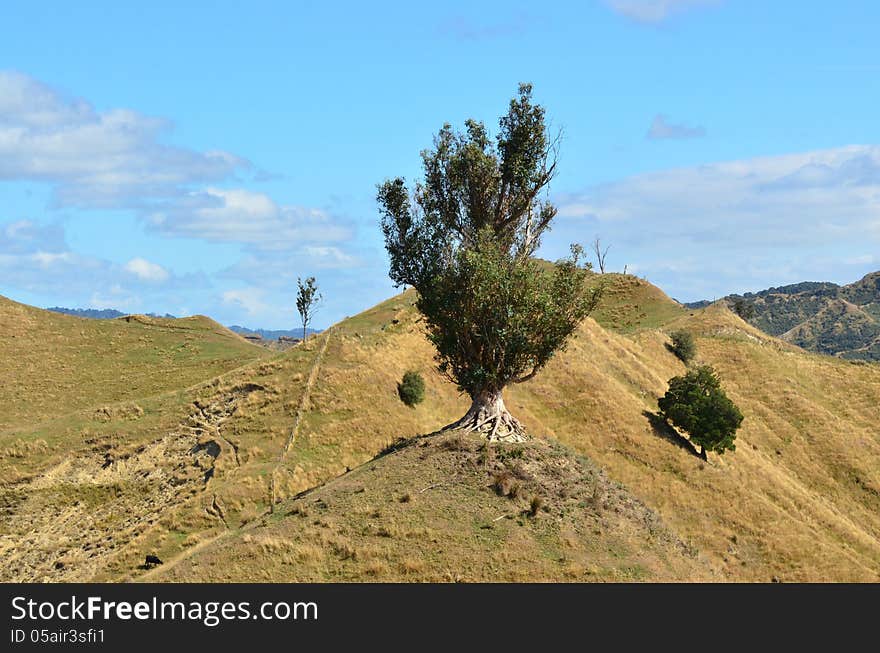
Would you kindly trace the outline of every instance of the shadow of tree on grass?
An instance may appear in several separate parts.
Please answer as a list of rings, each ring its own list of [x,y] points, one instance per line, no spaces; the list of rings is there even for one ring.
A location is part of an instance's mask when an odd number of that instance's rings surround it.
[[[686,438],[679,433],[658,413],[645,410],[642,414],[647,418],[655,434],[701,459],[703,459],[696,447]]]

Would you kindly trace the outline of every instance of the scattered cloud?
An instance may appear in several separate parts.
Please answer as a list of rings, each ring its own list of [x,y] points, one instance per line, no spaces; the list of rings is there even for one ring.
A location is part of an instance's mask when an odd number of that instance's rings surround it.
[[[848,265],[862,266],[867,265],[874,265],[880,263],[880,258],[874,255],[868,254],[861,255],[853,256],[844,259],[843,262]]]
[[[63,227],[59,224],[42,224],[29,220],[20,220],[0,225],[0,254],[32,253],[41,250],[56,252],[66,249]]]
[[[721,0],[605,0],[605,4],[613,10],[627,18],[641,23],[654,24],[661,23],[673,15],[690,9],[707,6],[717,5]]]
[[[86,100],[67,95],[27,75],[12,71],[0,71],[0,182],[44,182],[51,192],[51,210],[67,209],[65,218],[78,219],[87,212],[124,210],[138,217],[147,230],[172,238],[186,238],[241,246],[242,259],[214,280],[203,274],[180,276],[141,256],[122,264],[79,254],[67,247],[62,226],[28,220],[0,223],[0,277],[4,287],[46,297],[57,297],[61,288],[65,303],[90,301],[92,306],[166,311],[192,303],[192,292],[213,286],[214,281],[248,285],[243,289],[199,293],[199,308],[235,319],[236,308],[251,315],[265,310],[279,298],[260,295],[253,287],[277,287],[276,281],[296,272],[343,269],[361,265],[352,223],[325,210],[276,201],[269,195],[237,187],[249,181],[253,183],[279,179],[241,157],[221,150],[201,151],[169,144],[172,122],[128,109],[98,110]],[[279,277],[267,276],[266,270],[279,271]],[[113,213],[104,213],[103,219],[114,219]]]
[[[114,273],[109,262],[76,254],[69,249],[65,241],[63,228],[59,224],[45,225],[27,219],[0,226],[0,277],[5,287],[19,288],[31,292],[44,292],[62,288],[69,292],[83,292],[105,280],[109,280]]]
[[[100,310],[107,309],[119,310],[125,312],[129,311],[132,312],[137,310],[142,304],[141,299],[128,291],[119,284],[115,284],[105,291],[92,293],[88,303],[88,308],[92,308]]]
[[[196,238],[217,242],[238,242],[262,250],[279,250],[306,243],[327,243],[348,240],[353,236],[353,230],[324,211],[297,206],[282,206],[275,203],[269,196],[262,193],[239,189],[207,188],[183,197],[147,215],[148,228],[170,236]]]
[[[124,269],[138,278],[144,281],[157,282],[163,282],[168,280],[170,276],[168,272],[161,266],[139,257],[132,259],[125,264]]]
[[[3,282],[3,290],[12,289],[54,298],[55,302],[69,305],[87,303],[94,308],[110,307],[125,310],[136,308],[143,300],[165,305],[167,298],[184,289],[191,291],[205,288],[207,281],[204,275],[192,275],[178,276],[159,265],[139,257],[134,258],[122,265],[105,259],[84,255],[70,249],[66,241],[63,227],[59,224],[43,224],[30,220],[22,220],[0,225],[0,278]]]
[[[67,98],[57,91],[26,75],[16,72],[0,71],[0,180],[42,180],[53,185],[54,199],[57,206],[88,208],[140,208],[154,201],[182,195],[188,185],[221,181],[250,166],[247,161],[224,151],[202,152],[166,144],[162,139],[171,129],[170,121],[144,115],[126,108],[99,112],[84,100]]]
[[[700,126],[690,126],[682,124],[670,122],[669,118],[663,114],[656,114],[645,137],[650,140],[658,140],[669,139],[676,140],[700,138],[705,137],[705,129]]]
[[[621,270],[625,263],[649,274],[676,293],[687,287],[725,294],[734,290],[757,289],[786,282],[823,277],[835,280],[852,274],[852,251],[864,251],[867,243],[880,248],[880,145],[855,145],[832,149],[695,166],[640,175],[587,189],[582,193],[557,198],[560,218],[551,242],[588,241],[596,232],[615,248],[611,251],[630,260],[619,260]],[[877,262],[861,259],[864,266]]]
[[[224,291],[221,296],[223,304],[231,305],[244,310],[247,315],[253,317],[267,312],[270,307],[264,300],[265,292],[262,288],[249,287],[236,289]]]
[[[56,207],[131,209],[144,219],[150,229],[171,237],[197,238],[214,242],[236,242],[257,249],[283,249],[307,243],[328,247],[352,237],[352,228],[323,210],[293,205],[280,205],[266,194],[238,188],[221,188],[216,185],[251,167],[248,161],[224,151],[200,152],[163,143],[162,138],[171,128],[170,122],[121,108],[99,113],[85,100],[67,98],[52,88],[18,72],[0,71],[0,180],[37,180],[51,184]]]
[[[307,246],[303,248],[304,254],[314,261],[315,267],[321,268],[328,267],[337,268],[352,267],[358,264],[358,258],[343,252],[339,247],[321,246]]]
[[[58,263],[65,263],[72,262],[74,259],[70,252],[54,253],[38,251],[30,255],[31,260],[35,261],[40,268],[47,269]]]
[[[72,280],[72,285],[77,285],[82,277],[89,277],[91,272],[102,265],[97,261],[78,256],[69,250],[65,240],[63,227],[59,224],[43,224],[29,220],[20,220],[0,225],[0,276],[6,285],[15,285],[31,290],[50,286],[60,281],[64,275],[79,273],[79,277]]]
[[[627,225],[633,242],[681,241],[727,243],[732,246],[819,244],[835,238],[864,238],[880,217],[880,146],[858,145],[826,150],[703,165],[645,174],[592,188],[582,194],[565,196],[560,202],[560,216],[588,218],[602,224]]]

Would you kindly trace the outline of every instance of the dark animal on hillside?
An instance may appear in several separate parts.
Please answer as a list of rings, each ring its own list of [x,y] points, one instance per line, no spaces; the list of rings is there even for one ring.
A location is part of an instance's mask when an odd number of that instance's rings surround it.
[[[150,567],[162,564],[162,562],[157,556],[153,555],[147,555],[145,559],[145,567]]]

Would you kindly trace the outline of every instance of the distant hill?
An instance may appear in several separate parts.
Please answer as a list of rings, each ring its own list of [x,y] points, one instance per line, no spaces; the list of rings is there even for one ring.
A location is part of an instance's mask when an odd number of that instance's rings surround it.
[[[128,314],[114,309],[68,308],[55,306],[47,308],[46,310],[57,313],[92,319],[114,319]],[[297,328],[285,330],[251,329],[237,325],[231,325],[226,328],[240,335],[258,335],[265,340],[276,340],[282,337],[295,338],[302,338],[302,328]],[[161,315],[153,313],[147,313],[148,317],[157,317],[171,319],[176,319],[175,315],[167,314]],[[307,335],[312,335],[322,332],[318,329],[307,328]]]
[[[732,307],[736,301],[742,301],[751,315],[746,320],[765,332],[809,350],[848,359],[880,360],[880,272],[873,272],[854,283],[842,286],[828,282],[806,282],[764,290],[756,293],[733,294],[719,300]],[[703,308],[711,302],[704,301],[685,304],[690,308]]]
[[[113,309],[94,309],[90,308],[86,309],[57,307],[50,307],[45,310],[57,313],[92,319],[113,319],[124,316],[129,314]],[[163,315],[152,313],[147,313],[146,316],[170,319],[176,319],[176,316],[167,313]]]
[[[112,319],[124,316],[124,313],[114,309],[73,309],[61,307],[48,307],[46,310],[57,313],[92,319]]]
[[[0,431],[14,426],[25,428],[39,420],[59,417],[73,412],[157,395],[210,378],[268,355],[264,349],[253,345],[207,317],[201,316],[173,319],[134,315],[111,319],[86,320],[21,304],[0,296]]]
[[[285,330],[251,329],[237,325],[229,325],[229,329],[243,336],[252,335],[258,335],[264,339],[273,340],[281,337],[298,338],[302,338],[303,329],[299,328]],[[306,328],[307,335],[313,335],[321,332],[321,330]]]

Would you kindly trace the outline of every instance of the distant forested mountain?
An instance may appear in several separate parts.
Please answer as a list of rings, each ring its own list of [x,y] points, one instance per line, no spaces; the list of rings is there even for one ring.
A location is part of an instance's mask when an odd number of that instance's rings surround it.
[[[828,282],[804,282],[741,295],[733,294],[721,299],[750,323],[766,332],[809,350],[849,359],[880,360],[880,272],[873,272],[854,283],[842,286]],[[704,307],[709,302],[695,302],[686,305],[692,308]]]
[[[58,313],[93,319],[112,319],[123,316],[126,314],[114,309],[75,309],[60,307],[49,307],[46,310]]]
[[[296,328],[288,330],[251,329],[237,325],[229,325],[229,329],[241,335],[258,335],[265,339],[276,339],[283,337],[302,338],[303,333],[302,328]],[[306,330],[309,335],[320,333],[322,330],[307,328]]]

